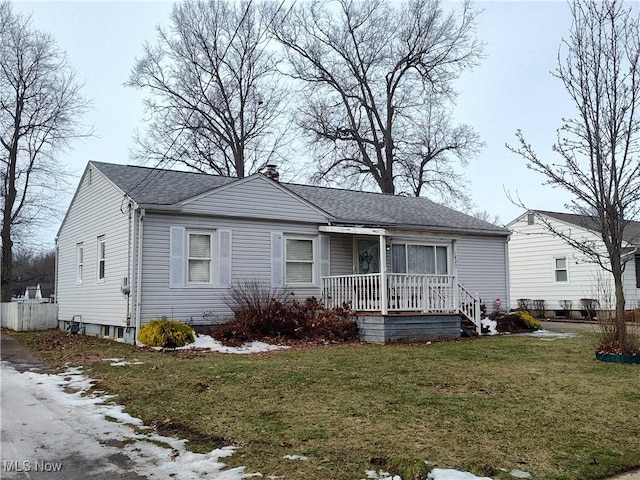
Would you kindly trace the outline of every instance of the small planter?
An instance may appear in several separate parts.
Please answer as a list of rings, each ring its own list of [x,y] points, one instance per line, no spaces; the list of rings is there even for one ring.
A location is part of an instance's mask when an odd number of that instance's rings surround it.
[[[595,352],[596,359],[600,361],[615,363],[621,363],[640,364],[640,355],[634,354],[625,354],[605,353]]]

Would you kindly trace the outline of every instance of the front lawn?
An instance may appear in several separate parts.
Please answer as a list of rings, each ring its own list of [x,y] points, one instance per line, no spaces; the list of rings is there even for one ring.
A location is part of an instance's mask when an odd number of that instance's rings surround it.
[[[552,340],[521,336],[485,337],[478,339],[430,345],[350,345],[326,348],[296,349],[249,356],[213,353],[162,353],[82,336],[67,337],[63,332],[48,332],[10,334],[36,350],[50,365],[83,365],[91,378],[97,379],[97,388],[117,395],[115,401],[126,406],[126,411],[157,427],[160,432],[190,439],[191,449],[204,452],[226,444],[240,447],[235,455],[225,460],[229,466],[246,465],[247,471],[289,479],[364,479],[366,470],[384,470],[401,475],[403,479],[420,478],[430,469],[424,461],[498,479],[514,479],[509,473],[513,470],[527,471],[536,479],[596,479],[640,465],[640,366],[603,363],[594,360],[595,338],[590,335]],[[142,364],[116,367],[101,359],[116,357],[140,360]],[[288,460],[284,455],[302,455],[309,460]]]

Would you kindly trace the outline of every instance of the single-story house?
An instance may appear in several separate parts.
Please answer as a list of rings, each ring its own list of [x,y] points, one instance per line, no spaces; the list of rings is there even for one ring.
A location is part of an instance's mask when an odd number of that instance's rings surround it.
[[[233,315],[225,300],[234,284],[253,279],[277,288],[289,289],[302,299],[314,296],[330,308],[348,302],[356,313],[362,339],[381,342],[460,336],[461,318],[473,331],[480,332],[480,300],[508,299],[508,231],[426,199],[285,183],[259,173],[242,179],[195,173],[94,162],[89,161],[57,236],[57,293],[60,326],[134,342],[137,330],[152,318],[167,317],[196,325],[227,320]]]
[[[615,309],[615,293],[612,276],[582,253],[551,232],[548,225],[578,240],[591,242],[595,245],[601,245],[602,251],[606,251],[592,217],[572,214],[535,210],[530,210],[521,215],[507,225],[512,234],[509,243],[511,308],[517,308],[528,302],[531,307],[538,310],[533,304],[537,301],[540,306],[543,300],[546,315],[553,316],[586,315],[590,309]],[[624,232],[626,262],[623,278],[626,309],[640,308],[640,222],[631,221]]]

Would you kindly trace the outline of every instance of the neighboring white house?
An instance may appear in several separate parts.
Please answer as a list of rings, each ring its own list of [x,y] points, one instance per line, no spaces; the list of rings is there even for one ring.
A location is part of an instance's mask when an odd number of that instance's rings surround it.
[[[550,232],[542,220],[548,222],[557,230],[569,234],[576,239],[594,242],[604,248],[604,244],[592,226],[594,219],[585,216],[553,212],[532,210],[523,214],[507,225],[512,234],[509,243],[511,308],[517,308],[519,301],[526,299],[532,302],[544,299],[547,315],[563,315],[569,301],[574,314],[584,309],[582,299],[598,300],[600,309],[615,309],[615,293],[611,275],[561,239]],[[640,222],[630,222],[625,232],[626,264],[623,278],[626,309],[640,308],[640,230]]]
[[[508,231],[422,198],[408,197],[281,183],[259,173],[243,179],[102,163],[88,163],[57,237],[57,296],[61,328],[78,325],[87,334],[104,335],[133,342],[138,328],[153,318],[165,317],[198,324],[229,319],[232,313],[225,301],[231,286],[248,278],[291,290],[301,298],[316,296],[330,306],[346,301],[360,314],[359,323],[366,340],[381,341],[459,335],[461,315],[479,325],[478,296],[492,304],[497,297],[508,301]]]

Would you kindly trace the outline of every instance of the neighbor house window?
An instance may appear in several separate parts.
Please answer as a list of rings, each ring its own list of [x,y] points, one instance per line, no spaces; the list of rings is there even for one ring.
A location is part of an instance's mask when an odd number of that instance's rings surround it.
[[[201,232],[188,232],[188,283],[195,284],[210,284],[212,281],[212,234]]]
[[[285,283],[290,285],[295,284],[312,284],[314,277],[314,248],[312,239],[296,238],[286,238],[285,249],[285,256],[286,260],[285,269]]]
[[[448,258],[447,247],[443,246],[404,244],[398,244],[394,243],[392,246],[392,271],[396,273],[448,275]]]
[[[97,280],[105,280],[105,236],[99,236],[97,240]]]
[[[84,258],[83,249],[83,243],[77,243],[76,248],[76,284],[82,284],[83,280],[83,269],[84,263],[83,256]]]
[[[640,255],[635,255],[635,263],[636,283],[636,288],[640,288]]]
[[[555,258],[554,260],[555,278],[555,282],[568,282],[567,257],[561,258]]]

